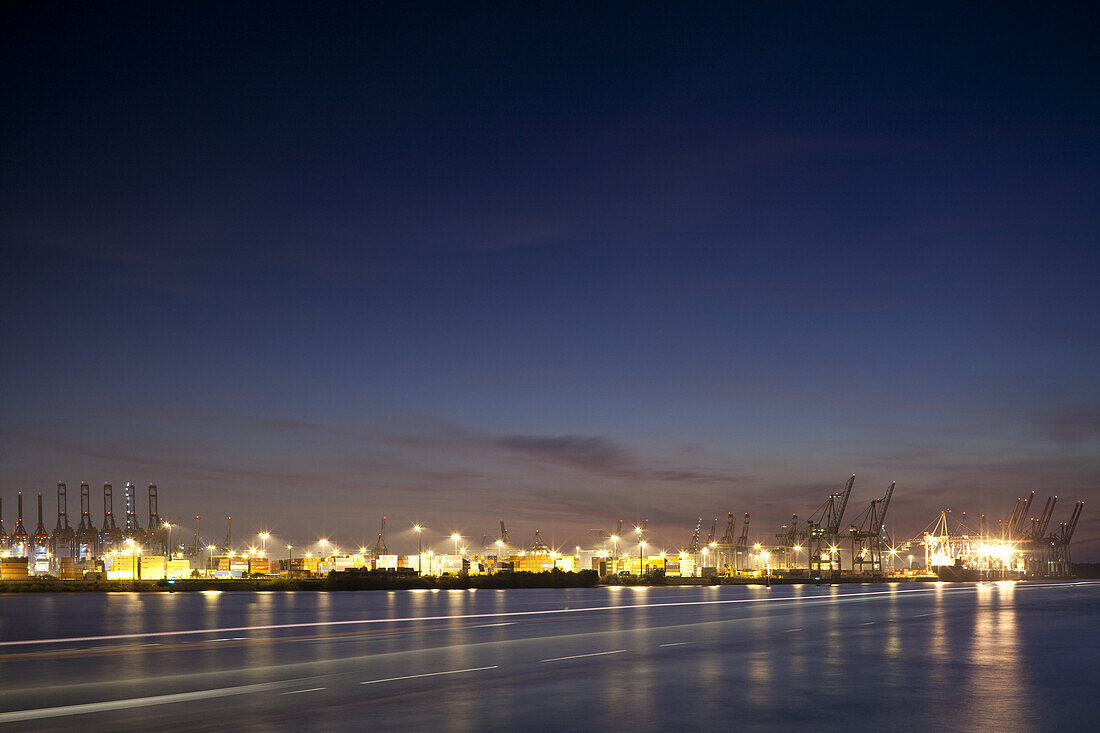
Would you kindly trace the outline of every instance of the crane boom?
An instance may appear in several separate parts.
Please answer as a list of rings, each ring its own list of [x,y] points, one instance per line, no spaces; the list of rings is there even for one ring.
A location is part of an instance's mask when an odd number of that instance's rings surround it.
[[[376,558],[390,553],[385,543],[385,529],[387,516],[383,515],[381,519],[380,528],[374,550],[374,554]]]
[[[833,521],[830,527],[831,532],[835,534],[839,532],[839,528],[854,484],[855,474],[852,474],[850,478],[848,479],[840,496],[840,502]]]
[[[1018,498],[1011,515],[1007,527],[1010,536],[1016,523],[1017,517],[1019,514],[1021,505],[1023,501],[1022,497],[1018,497]]]
[[[688,551],[693,554],[699,552],[699,542],[703,518],[700,517],[695,528],[692,533]]]
[[[1054,509],[1058,499],[1057,494],[1052,497],[1048,498],[1047,507],[1045,507],[1044,512],[1040,519],[1036,534],[1037,538],[1044,536],[1046,532],[1053,514]]]
[[[1068,544],[1071,540],[1076,528],[1079,519],[1083,509],[1084,501],[1079,500],[1076,503],[1064,533],[1064,541]]]
[[[1011,536],[1015,538],[1019,537],[1028,514],[1036,492],[1033,490],[1023,504],[1020,512],[1016,518],[1016,523],[1011,529]]]
[[[736,537],[734,536],[735,526],[735,518],[732,511],[728,512],[726,529],[722,538],[720,544],[732,545],[736,543]]]
[[[886,516],[892,497],[896,482],[892,482],[888,488],[883,500],[881,512],[879,519],[879,526],[875,530],[881,533],[884,529]]]

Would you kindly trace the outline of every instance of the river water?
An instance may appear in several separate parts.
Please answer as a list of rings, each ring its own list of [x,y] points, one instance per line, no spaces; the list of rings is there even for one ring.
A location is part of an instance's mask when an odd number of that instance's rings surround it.
[[[316,593],[0,594],[0,726],[20,725],[38,730],[274,730],[454,730],[458,731],[587,730],[960,730],[1100,730],[1095,694],[1100,687],[1100,583],[1003,583],[761,587],[757,586]]]

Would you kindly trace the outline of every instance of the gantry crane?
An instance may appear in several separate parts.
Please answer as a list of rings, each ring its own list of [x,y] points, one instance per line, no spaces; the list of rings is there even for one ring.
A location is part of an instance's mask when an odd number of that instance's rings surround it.
[[[1070,544],[1083,509],[1084,501],[1078,500],[1075,504],[1068,521],[1060,523],[1059,533],[1049,535],[1050,556],[1048,573],[1054,575],[1065,576],[1072,575],[1070,551]]]
[[[843,489],[830,495],[826,501],[807,521],[806,533],[809,557],[809,568],[820,576],[824,567],[839,574],[842,568],[839,550],[839,529],[854,482],[855,474],[851,474]]]
[[[745,570],[744,561],[747,554],[748,546],[748,531],[750,520],[750,514],[745,512],[742,525],[742,531],[736,543],[735,564],[737,570]]]
[[[688,548],[688,552],[694,556],[700,552],[700,535],[703,518],[701,516],[698,520],[697,524],[692,533]]]
[[[720,572],[731,573],[734,565],[737,539],[735,535],[735,518],[731,510],[727,516],[727,522],[725,532],[721,539],[717,542],[718,564]]]
[[[801,543],[803,534],[798,528],[798,518],[797,513],[792,513],[790,523],[782,526],[776,536],[778,547],[784,554],[783,562],[787,569],[793,569],[797,563],[797,552],[801,550]]]
[[[377,560],[379,557],[390,554],[389,553],[385,540],[385,530],[387,517],[384,514],[381,519],[380,530],[374,547],[372,551],[373,558]]]
[[[896,483],[892,482],[882,498],[873,499],[866,510],[857,516],[850,529],[850,537],[852,544],[852,556],[853,570],[858,570],[861,574],[869,569],[873,578],[882,575],[884,550],[888,550],[883,542],[884,536],[886,515]]]

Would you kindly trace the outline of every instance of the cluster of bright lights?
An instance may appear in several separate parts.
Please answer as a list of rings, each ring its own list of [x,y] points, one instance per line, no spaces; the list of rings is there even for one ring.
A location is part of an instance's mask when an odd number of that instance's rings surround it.
[[[1002,562],[1007,562],[1013,559],[1015,555],[1015,549],[1010,545],[1002,541],[984,543],[980,544],[977,551],[977,556]]]

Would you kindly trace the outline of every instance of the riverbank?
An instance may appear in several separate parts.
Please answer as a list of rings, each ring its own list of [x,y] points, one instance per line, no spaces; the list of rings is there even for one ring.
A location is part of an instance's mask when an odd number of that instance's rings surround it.
[[[835,579],[773,578],[768,582],[758,577],[727,577],[599,576],[594,570],[575,572],[550,571],[537,573],[519,572],[488,575],[459,575],[425,576],[366,573],[334,573],[322,578],[296,578],[282,577],[234,579],[191,579],[148,581],[109,580],[65,581],[49,578],[0,581],[0,594],[16,593],[117,592],[183,592],[222,591],[226,592],[424,590],[508,589],[523,588],[583,588],[615,586],[639,587],[644,586],[790,585],[817,585],[883,583],[892,584],[938,582],[936,576],[884,577],[844,576]],[[1038,580],[1073,580],[1077,578],[1047,578]]]
[[[191,579],[148,581],[111,580],[63,581],[50,578],[0,581],[0,593],[69,592],[105,592],[296,591],[397,590],[442,590],[536,588],[585,588],[598,586],[600,578],[595,571],[566,572],[557,571],[537,573],[521,572],[486,575],[464,575],[427,576],[361,573],[332,573],[322,578],[251,578],[227,580],[211,579]]]

